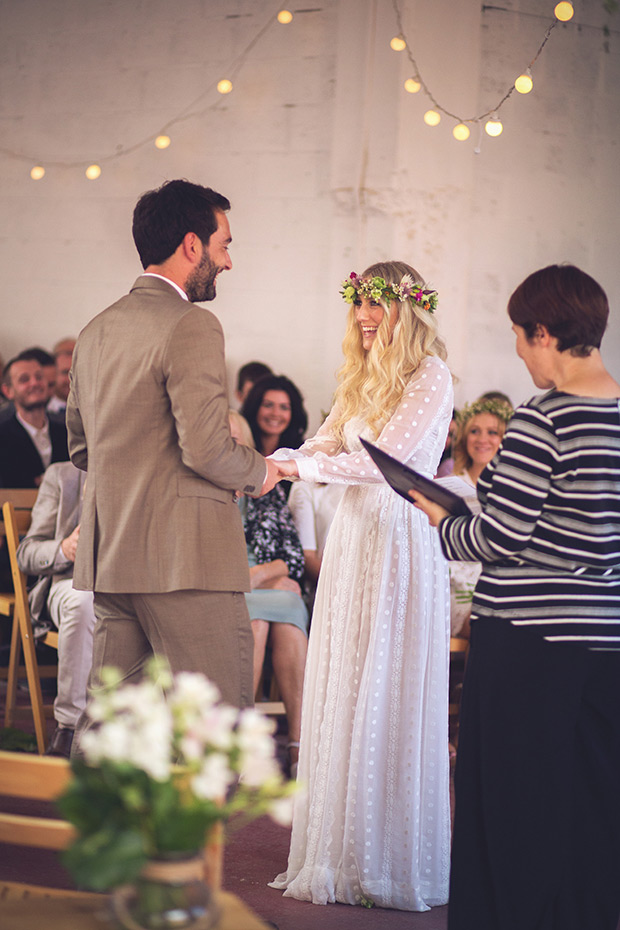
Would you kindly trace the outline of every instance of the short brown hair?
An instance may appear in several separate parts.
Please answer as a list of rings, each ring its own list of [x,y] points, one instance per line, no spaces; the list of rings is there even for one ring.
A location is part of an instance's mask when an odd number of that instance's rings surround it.
[[[558,350],[562,352],[568,349],[576,356],[588,356],[594,348],[599,348],[607,324],[609,309],[607,297],[601,286],[590,276],[575,266],[566,264],[562,265],[551,265],[533,273],[518,286],[508,301],[508,313],[513,324],[523,327],[528,341],[533,338],[537,325],[544,325],[552,336],[558,340]]]

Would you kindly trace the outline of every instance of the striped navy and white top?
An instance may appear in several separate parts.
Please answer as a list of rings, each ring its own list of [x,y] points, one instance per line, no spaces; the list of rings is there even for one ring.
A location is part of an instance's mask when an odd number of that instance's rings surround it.
[[[473,598],[471,618],[502,618],[537,630],[549,641],[579,642],[593,649],[620,649],[620,401],[577,396],[554,391],[533,398],[516,411],[508,426],[499,452],[480,476],[477,487],[482,513],[471,517],[448,517],[441,522],[439,530],[444,554],[450,559],[482,561],[483,567]]]

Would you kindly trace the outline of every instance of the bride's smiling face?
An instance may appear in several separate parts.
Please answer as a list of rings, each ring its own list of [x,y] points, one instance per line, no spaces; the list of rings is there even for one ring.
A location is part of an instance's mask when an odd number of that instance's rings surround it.
[[[355,316],[361,332],[363,348],[368,351],[375,340],[378,328],[386,313],[381,303],[371,298],[361,297],[355,303]],[[388,311],[389,315],[388,319],[391,336],[395,326],[398,312],[396,302],[392,302]]]

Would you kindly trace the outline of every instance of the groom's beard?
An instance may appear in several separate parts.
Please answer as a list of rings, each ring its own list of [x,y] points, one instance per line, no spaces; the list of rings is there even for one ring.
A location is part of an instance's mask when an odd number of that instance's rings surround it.
[[[214,299],[216,295],[215,279],[221,269],[212,262],[208,253],[207,249],[205,249],[199,263],[187,279],[185,288],[189,301],[194,302],[210,301]]]

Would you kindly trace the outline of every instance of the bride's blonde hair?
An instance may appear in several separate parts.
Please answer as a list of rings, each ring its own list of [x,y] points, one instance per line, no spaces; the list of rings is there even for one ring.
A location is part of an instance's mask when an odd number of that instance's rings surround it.
[[[380,302],[385,312],[371,347],[367,352],[363,347],[361,330],[357,322],[355,304],[351,304],[343,344],[344,362],[338,373],[339,383],[334,400],[339,415],[332,426],[337,435],[342,440],[344,424],[353,418],[361,415],[377,436],[393,412],[407,384],[423,359],[429,355],[446,359],[445,344],[439,335],[435,315],[407,299],[388,302],[382,298]],[[370,265],[360,277],[365,280],[380,276],[389,285],[399,285],[404,275],[410,275],[416,284],[425,287],[422,276],[412,267],[403,262],[392,261]],[[398,315],[391,335],[389,322],[390,309],[395,303]]]

